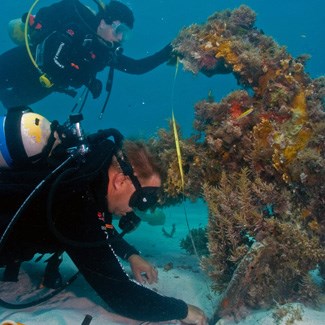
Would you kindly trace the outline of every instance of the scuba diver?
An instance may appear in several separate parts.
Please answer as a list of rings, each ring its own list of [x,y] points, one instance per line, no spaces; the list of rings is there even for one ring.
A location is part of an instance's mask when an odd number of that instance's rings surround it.
[[[95,75],[106,67],[110,67],[106,86],[107,96],[109,96],[113,80],[114,69],[131,74],[142,74],[152,70],[170,59],[173,47],[169,44],[158,52],[145,58],[136,60],[124,55],[122,45],[129,37],[134,23],[134,17],[132,11],[124,4],[116,0],[112,0],[106,5],[94,0],[98,6],[97,14],[77,0],[63,0],[52,5],[40,9],[34,17],[30,12],[20,20],[14,20],[11,25],[11,37],[20,45],[0,55],[0,100],[7,109],[29,105],[38,101],[54,92],[60,92],[75,96],[77,88],[85,85],[94,98],[98,98],[102,91],[102,83]],[[26,28],[22,27],[26,23]]]
[[[145,282],[152,283],[157,281],[157,270],[149,263],[141,257],[138,251],[124,240],[123,235],[136,227],[139,221],[133,209],[143,211],[156,206],[164,173],[157,159],[143,142],[124,141],[122,135],[115,129],[101,130],[94,134],[85,136],[80,125],[82,115],[71,115],[69,124],[60,126],[55,120],[51,123],[42,116],[33,112],[27,108],[9,110],[6,116],[2,117],[0,132],[0,267],[5,267],[2,281],[18,281],[20,264],[32,259],[36,253],[43,254],[52,253],[47,266],[43,281],[44,286],[57,289],[62,283],[59,268],[62,252],[66,252],[84,277],[97,293],[115,313],[144,322],[153,322],[179,320],[184,324],[193,324],[206,325],[207,321],[203,311],[197,307],[175,298],[163,296],[141,284]],[[130,279],[121,266],[118,257],[129,262],[136,281]],[[112,224],[112,215],[120,216],[119,227],[123,230],[120,234]],[[0,305],[5,307],[9,305],[0,298]]]

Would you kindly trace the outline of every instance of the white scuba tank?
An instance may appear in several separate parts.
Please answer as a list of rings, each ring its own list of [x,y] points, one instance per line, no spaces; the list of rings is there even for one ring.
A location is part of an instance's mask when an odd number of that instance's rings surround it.
[[[48,141],[51,134],[51,123],[46,118],[39,114],[26,111],[28,112],[17,112],[13,118],[9,114],[6,116],[0,116],[0,168],[11,168],[17,165],[22,165],[25,163],[35,163],[41,159],[41,154]]]
[[[11,40],[17,45],[24,45],[25,41],[24,31],[25,27],[25,23],[23,22],[21,18],[11,20],[8,24],[8,33]]]

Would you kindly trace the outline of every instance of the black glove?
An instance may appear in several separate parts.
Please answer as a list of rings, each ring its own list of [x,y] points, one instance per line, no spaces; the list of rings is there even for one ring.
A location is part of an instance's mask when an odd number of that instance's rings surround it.
[[[87,86],[87,87],[91,93],[94,99],[97,99],[100,95],[102,91],[102,82],[100,80],[96,79],[91,79]]]
[[[168,56],[167,65],[169,65],[173,66],[177,64],[177,62],[178,58],[182,58],[182,56],[181,54],[176,52],[173,47],[171,43],[164,47],[164,49],[165,51]]]

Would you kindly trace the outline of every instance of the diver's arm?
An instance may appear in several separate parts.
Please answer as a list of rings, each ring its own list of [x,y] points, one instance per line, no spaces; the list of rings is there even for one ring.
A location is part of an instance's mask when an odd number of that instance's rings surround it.
[[[188,306],[184,301],[170,297],[163,296],[129,279],[127,275],[123,270],[112,248],[108,245],[94,248],[86,248],[68,247],[67,252],[87,281],[104,301],[117,313],[123,316],[142,321],[149,321],[154,322],[178,319],[185,319],[188,314]]]
[[[154,69],[165,62],[169,60],[172,52],[172,47],[169,43],[168,45],[158,52],[152,55],[142,59],[138,59],[138,60],[122,55],[119,56],[115,65],[114,66],[115,69],[131,74],[143,74],[150,71]]]
[[[121,252],[127,250],[128,244],[122,239],[115,240],[108,232],[111,242],[95,247],[82,247],[66,245],[65,249],[79,270],[91,286],[106,303],[117,313],[130,318],[146,321],[160,321],[186,318],[188,313],[188,307],[186,303],[177,299],[162,296],[151,290],[130,279],[123,269],[118,259],[116,251],[121,250]],[[92,204],[82,190],[80,193],[74,193],[70,194],[70,203],[67,207],[66,200],[58,201],[55,207],[59,210],[53,212],[55,217],[61,216],[61,220],[57,220],[59,229],[64,230],[64,234],[68,237],[73,236],[74,239],[82,242],[99,242],[106,238],[106,234],[103,230],[103,221],[97,218],[97,205]],[[62,218],[62,216],[69,216],[69,218]],[[64,199],[64,193],[60,193]]]
[[[128,260],[131,255],[140,255],[140,253],[136,248],[131,245],[125,240],[123,238],[119,237],[117,231],[114,229],[112,229],[111,233],[109,238],[112,239],[110,243],[116,254],[121,258],[125,260]]]

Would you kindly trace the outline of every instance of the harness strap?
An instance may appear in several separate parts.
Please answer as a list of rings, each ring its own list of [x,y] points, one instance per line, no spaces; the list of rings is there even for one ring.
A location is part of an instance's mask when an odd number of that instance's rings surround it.
[[[6,116],[0,116],[0,153],[2,156],[5,162],[8,166],[11,166],[12,164],[12,158],[10,154],[7,146],[5,130],[4,129],[5,122],[6,120]]]
[[[107,104],[109,100],[111,93],[113,83],[114,73],[114,66],[111,66],[109,72],[108,78],[106,84],[106,89],[107,93],[106,98],[101,110],[99,117],[99,119],[102,119],[103,116],[107,106]]]

